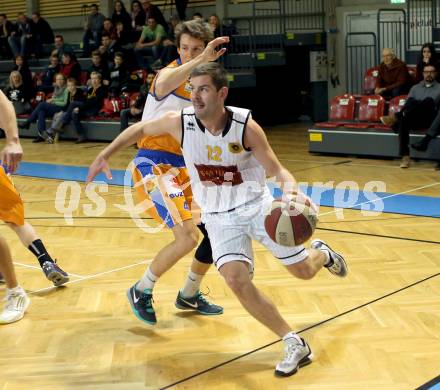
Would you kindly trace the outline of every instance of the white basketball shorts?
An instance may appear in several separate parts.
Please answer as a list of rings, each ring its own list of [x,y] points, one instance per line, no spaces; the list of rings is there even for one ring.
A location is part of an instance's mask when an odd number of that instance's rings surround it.
[[[287,247],[279,245],[270,238],[267,233],[264,226],[264,220],[270,209],[273,198],[268,192],[266,194],[231,211],[216,213],[207,213],[202,215],[202,219],[208,232],[212,248],[214,263],[218,269],[227,262],[236,261],[241,261],[249,263],[253,270],[254,259],[253,255],[252,240],[256,240],[266,247],[271,253],[285,265],[290,265],[302,261],[308,257],[308,253],[304,246]]]

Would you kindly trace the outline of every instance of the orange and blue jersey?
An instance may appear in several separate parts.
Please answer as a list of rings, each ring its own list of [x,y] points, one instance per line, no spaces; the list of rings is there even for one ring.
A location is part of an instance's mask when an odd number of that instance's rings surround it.
[[[170,229],[177,224],[192,218],[191,210],[192,195],[188,175],[179,142],[169,135],[163,136],[147,136],[138,141],[139,150],[134,161],[135,167],[133,174],[133,179],[138,198],[142,202],[146,201],[148,214],[160,223],[165,223]],[[169,111],[179,111],[191,105],[189,81],[186,81],[173,91],[164,97],[158,98],[156,94],[156,83],[158,75],[156,75],[149,92],[142,117],[142,122],[159,118]],[[181,65],[180,58],[167,66],[167,68],[174,68]]]

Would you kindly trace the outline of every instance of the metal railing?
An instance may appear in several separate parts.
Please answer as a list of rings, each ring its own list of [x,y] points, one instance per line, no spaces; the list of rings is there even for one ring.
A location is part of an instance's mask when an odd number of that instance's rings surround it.
[[[377,59],[381,58],[381,53],[383,48],[393,48],[398,58],[403,59],[405,58],[407,45],[406,13],[404,10],[392,9],[379,9],[377,16]]]
[[[354,32],[347,34],[345,39],[346,55],[346,78],[347,92],[355,94],[362,94],[363,76],[366,70],[377,65],[377,38],[375,33],[371,32]]]

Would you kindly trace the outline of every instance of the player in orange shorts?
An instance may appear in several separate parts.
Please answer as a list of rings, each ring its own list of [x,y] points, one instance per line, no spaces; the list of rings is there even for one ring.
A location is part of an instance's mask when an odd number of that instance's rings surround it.
[[[135,315],[141,320],[149,324],[155,324],[157,320],[152,304],[152,292],[156,281],[180,259],[191,251],[198,244],[198,232],[191,212],[192,194],[185,164],[179,144],[170,136],[146,137],[138,142],[139,151],[134,161],[135,167],[133,175],[136,190],[139,200],[149,204],[148,213],[158,222],[171,229],[174,235],[174,240],[159,251],[141,279],[127,291],[127,296]],[[227,49],[216,50],[219,46],[229,41],[229,37],[220,37],[212,40],[213,34],[208,24],[198,21],[188,21],[181,24],[176,36],[179,58],[160,71],[156,76],[150,89],[142,117],[143,121],[159,117],[169,110],[179,110],[190,105],[189,73],[198,65],[217,60]],[[212,252],[207,233],[203,226],[198,225],[204,236],[196,252],[185,285],[178,293],[175,305],[178,309],[193,310],[205,315],[223,314],[223,308],[208,302],[201,293],[199,289],[201,281],[212,263]]]
[[[65,283],[69,280],[68,274],[61,269],[52,258],[47,251],[42,241],[32,226],[24,218],[24,210],[23,203],[8,174],[12,173],[16,168],[12,169],[5,163],[0,169],[0,220],[4,221],[18,236],[25,247],[26,247],[35,255],[47,279],[53,282],[55,286],[59,286]],[[16,127],[15,112],[13,124],[5,121],[3,127],[5,131],[10,131],[14,132],[16,130],[8,130],[7,126]],[[6,110],[8,106],[3,105],[1,109]]]
[[[19,222],[23,222],[23,205],[9,178],[5,174],[4,167],[13,173],[22,157],[22,149],[18,137],[18,132],[14,109],[12,105],[0,89],[0,127],[5,131],[6,137],[6,144],[0,155],[0,219],[8,218],[12,221]],[[0,270],[6,283],[6,304],[2,313],[0,313],[0,324],[4,324],[14,322],[19,320],[23,317],[26,310],[29,305],[30,301],[22,287],[18,285],[8,245],[3,237],[0,237]]]

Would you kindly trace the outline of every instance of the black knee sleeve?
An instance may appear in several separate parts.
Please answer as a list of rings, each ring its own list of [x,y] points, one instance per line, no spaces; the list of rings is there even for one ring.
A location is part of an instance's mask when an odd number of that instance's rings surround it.
[[[200,262],[203,263],[207,264],[211,264],[213,263],[212,252],[211,246],[207,231],[206,230],[204,224],[199,224],[201,225],[197,225],[197,226],[202,233],[203,234],[203,238],[195,253],[195,259]]]

